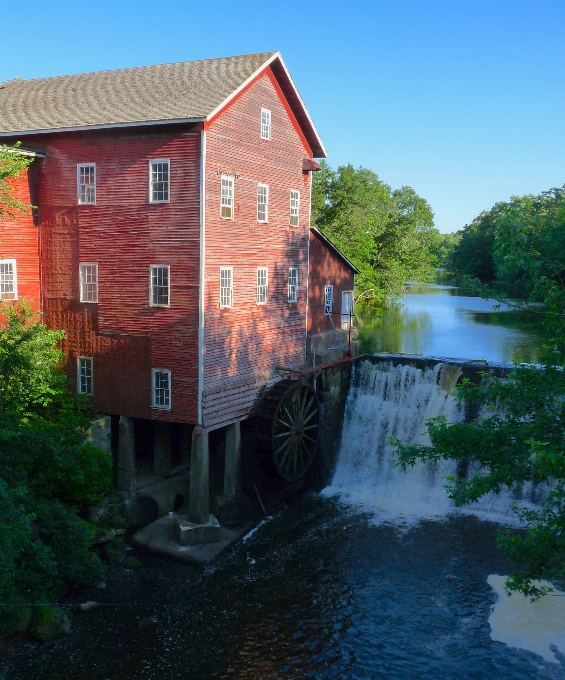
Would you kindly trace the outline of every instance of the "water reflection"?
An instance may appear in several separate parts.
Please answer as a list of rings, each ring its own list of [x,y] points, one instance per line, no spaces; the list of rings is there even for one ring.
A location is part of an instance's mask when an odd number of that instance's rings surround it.
[[[363,317],[358,319],[360,337],[365,352],[387,352],[450,357],[461,359],[518,362],[538,362],[540,354],[539,348],[543,342],[543,336],[537,316],[502,304],[498,310],[496,301],[464,295],[457,287],[442,285],[421,285],[411,284],[400,306],[385,310],[381,316]]]

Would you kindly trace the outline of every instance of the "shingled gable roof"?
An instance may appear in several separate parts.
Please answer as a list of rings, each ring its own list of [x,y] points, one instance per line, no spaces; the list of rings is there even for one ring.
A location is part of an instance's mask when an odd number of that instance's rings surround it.
[[[0,136],[16,136],[21,134],[182,122],[206,122],[212,118],[265,69],[270,66],[292,110],[315,157],[326,157],[324,146],[278,51],[238,56],[70,75],[30,80],[14,80],[0,83]]]

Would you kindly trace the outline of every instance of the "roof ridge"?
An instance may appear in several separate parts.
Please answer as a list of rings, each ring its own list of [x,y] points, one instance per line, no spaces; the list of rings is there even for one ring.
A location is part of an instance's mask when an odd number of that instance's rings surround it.
[[[43,80],[51,80],[61,78],[68,78],[86,75],[90,75],[108,73],[113,73],[163,67],[191,63],[193,64],[205,62],[234,60],[235,59],[265,55],[265,62],[274,55],[279,53],[278,49],[273,51],[250,53],[220,57],[215,57],[204,59],[189,60],[134,66],[98,70],[94,71],[84,71],[77,73],[66,74],[27,79],[18,77],[4,81],[0,81],[0,86],[13,83],[26,83],[35,82]]]

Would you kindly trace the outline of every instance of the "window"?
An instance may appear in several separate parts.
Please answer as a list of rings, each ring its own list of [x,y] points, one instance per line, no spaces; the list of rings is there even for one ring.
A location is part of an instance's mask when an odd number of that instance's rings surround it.
[[[171,373],[169,370],[159,369],[152,369],[152,407],[156,408],[169,409],[171,408]]]
[[[233,267],[222,267],[220,270],[220,308],[231,308],[233,305]]]
[[[150,306],[169,306],[170,276],[170,270],[169,266],[161,265],[150,265]]]
[[[93,395],[93,358],[89,357],[77,357],[77,387],[78,393],[82,394]]]
[[[298,268],[289,268],[288,281],[288,302],[291,303],[297,302],[297,295],[298,273]]]
[[[169,202],[169,160],[155,160],[150,162],[150,203],[156,203]]]
[[[233,219],[234,193],[234,183],[233,178],[227,177],[222,177],[221,182],[221,217],[227,219]]]
[[[267,303],[268,293],[268,268],[262,267],[257,269],[257,296],[256,301],[258,305],[263,305]]]
[[[295,190],[290,190],[290,215],[289,222],[290,226],[299,226],[299,212],[300,196],[300,192]]]
[[[0,300],[17,300],[17,283],[16,260],[0,260]]]
[[[324,315],[330,315],[333,310],[333,285],[326,285],[324,295]]]
[[[98,303],[98,267],[97,263],[82,263],[79,265],[80,279],[80,301],[83,302]]]
[[[261,108],[261,139],[267,140],[271,140],[271,111],[267,109]]]
[[[96,164],[79,164],[77,168],[78,204],[96,204]]]
[[[263,184],[258,184],[257,201],[257,222],[268,222],[268,186]]]

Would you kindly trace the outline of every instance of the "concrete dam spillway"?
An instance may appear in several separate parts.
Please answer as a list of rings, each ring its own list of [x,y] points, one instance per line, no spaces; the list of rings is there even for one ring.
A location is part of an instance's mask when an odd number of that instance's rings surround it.
[[[530,504],[544,491],[526,485],[518,489],[506,489],[497,494],[489,494],[475,503],[456,509],[445,491],[446,476],[457,474],[456,461],[441,461],[437,463],[419,463],[404,470],[396,465],[396,453],[390,438],[396,438],[404,444],[430,444],[425,421],[441,415],[450,423],[465,419],[464,408],[460,407],[455,396],[455,386],[463,376],[490,369],[501,378],[508,374],[509,364],[473,364],[442,359],[372,356],[358,361],[353,368],[350,388],[345,407],[341,442],[332,482],[324,491],[325,495],[339,494],[343,500],[359,506],[372,513],[378,522],[387,521],[397,524],[412,524],[422,519],[441,518],[452,512],[468,512],[503,522],[516,520],[511,504],[517,500]],[[478,412],[478,418],[489,414]],[[466,474],[474,474],[472,467]]]

